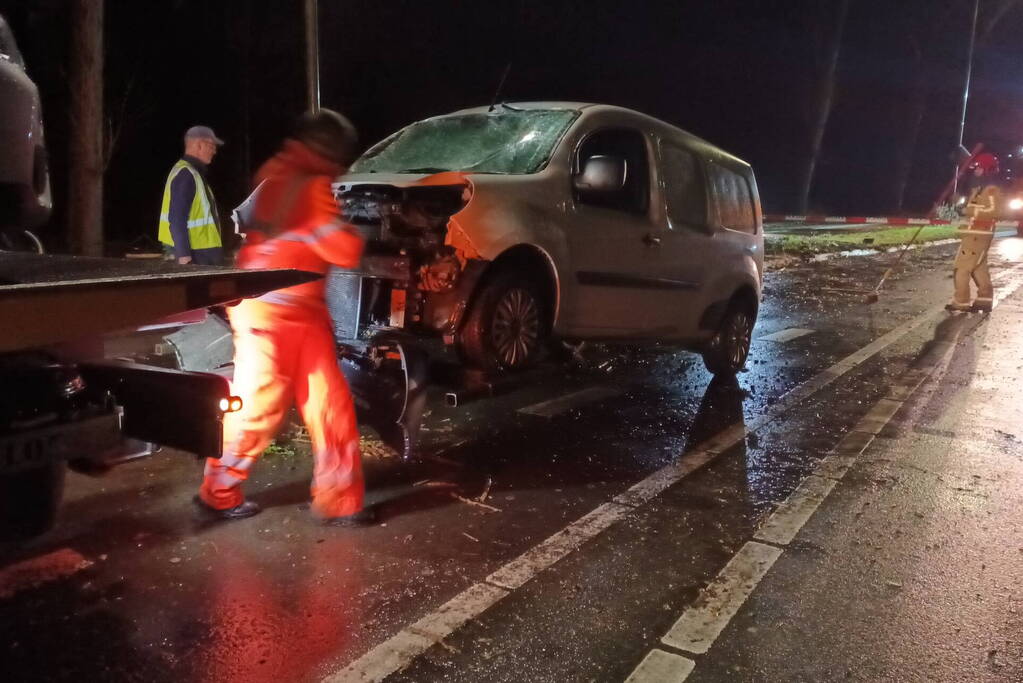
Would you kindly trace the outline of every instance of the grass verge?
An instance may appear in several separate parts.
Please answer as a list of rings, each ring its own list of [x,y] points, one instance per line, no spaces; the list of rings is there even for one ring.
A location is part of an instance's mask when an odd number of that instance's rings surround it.
[[[900,246],[909,241],[918,230],[918,226],[890,226],[868,231],[851,231],[847,233],[825,232],[806,232],[768,236],[765,242],[765,253],[773,255],[786,254],[804,256],[858,249],[884,249],[894,246]],[[915,243],[922,243],[953,238],[957,237],[957,226],[924,226]]]

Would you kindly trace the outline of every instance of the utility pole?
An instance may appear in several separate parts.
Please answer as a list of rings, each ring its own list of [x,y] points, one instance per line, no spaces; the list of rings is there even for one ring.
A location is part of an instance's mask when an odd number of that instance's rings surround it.
[[[309,111],[316,112],[320,107],[319,66],[318,19],[318,0],[305,0],[305,7],[306,66],[307,84],[307,104]]]
[[[104,159],[103,78],[103,30],[104,0],[75,0],[71,3],[70,106],[71,136],[69,154],[70,171],[69,210],[70,245],[73,252],[93,256],[100,256],[103,252],[103,181]]]
[[[979,11],[979,0],[974,0],[974,6],[973,10],[966,71],[962,97],[960,120],[958,124],[957,153],[963,149],[963,140],[969,93],[971,81],[974,52]],[[959,168],[960,163],[956,162],[956,173],[953,185],[953,194],[958,190]]]

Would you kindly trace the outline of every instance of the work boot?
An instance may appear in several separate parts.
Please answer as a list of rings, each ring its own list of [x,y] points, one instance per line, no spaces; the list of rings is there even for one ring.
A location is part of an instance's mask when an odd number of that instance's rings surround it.
[[[981,312],[991,312],[993,307],[993,300],[990,298],[983,298],[979,297],[974,300],[970,310]]]
[[[945,309],[948,311],[968,312],[974,309],[971,303],[962,303],[957,301],[954,299],[947,304],[946,303]]]
[[[261,512],[261,506],[253,501],[244,501],[240,504],[236,506],[222,510],[211,507],[197,495],[193,497],[194,504],[206,515],[226,520],[241,519],[251,517]]]
[[[367,507],[351,515],[326,518],[321,519],[321,523],[325,526],[356,527],[363,527],[373,525],[376,521],[377,517],[376,510],[372,507]]]

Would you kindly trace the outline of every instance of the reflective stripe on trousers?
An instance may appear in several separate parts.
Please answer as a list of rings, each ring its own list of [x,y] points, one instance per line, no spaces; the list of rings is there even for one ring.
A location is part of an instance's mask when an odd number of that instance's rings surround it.
[[[240,486],[248,477],[250,469],[275,436],[294,398],[309,433],[314,455],[312,510],[318,517],[333,517],[351,514],[362,509],[364,493],[358,431],[352,397],[338,364],[328,316],[293,311],[285,318],[276,318],[266,312],[274,308],[248,299],[229,311],[235,339],[235,373],[233,392],[243,398],[243,410],[225,415],[225,439],[222,459],[207,459],[200,497],[208,504],[218,509],[234,507],[244,500]]]

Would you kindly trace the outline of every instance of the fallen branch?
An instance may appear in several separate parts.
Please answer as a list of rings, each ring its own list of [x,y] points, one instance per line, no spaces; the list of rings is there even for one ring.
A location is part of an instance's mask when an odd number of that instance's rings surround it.
[[[454,498],[459,500],[464,503],[485,509],[495,512],[503,512],[500,509],[478,501],[464,497],[453,492],[449,494]]]
[[[492,484],[492,478],[488,476],[485,487],[482,493],[475,500],[481,503],[485,502],[488,497]]]
[[[412,484],[413,487],[438,488],[449,488],[454,487],[457,485],[451,482],[437,482],[430,480],[422,480]]]

